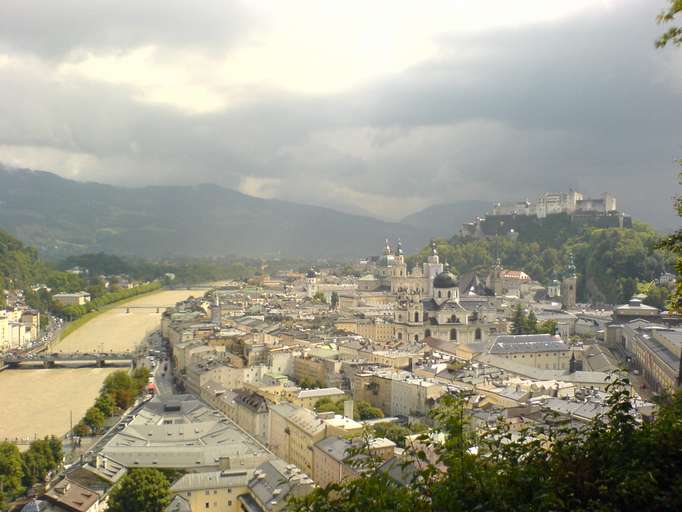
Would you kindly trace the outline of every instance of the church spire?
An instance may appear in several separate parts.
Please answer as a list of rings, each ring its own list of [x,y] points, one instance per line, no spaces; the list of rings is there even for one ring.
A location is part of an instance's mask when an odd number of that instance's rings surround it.
[[[576,268],[575,266],[573,252],[569,250],[569,262],[567,268],[567,272],[569,277],[576,277]]]

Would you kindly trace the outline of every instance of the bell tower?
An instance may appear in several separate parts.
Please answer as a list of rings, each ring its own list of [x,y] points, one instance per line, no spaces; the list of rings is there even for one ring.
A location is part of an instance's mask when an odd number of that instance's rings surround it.
[[[570,309],[575,308],[577,295],[577,275],[572,252],[569,255],[569,262],[566,274],[562,280],[561,285],[561,293],[562,309]]]

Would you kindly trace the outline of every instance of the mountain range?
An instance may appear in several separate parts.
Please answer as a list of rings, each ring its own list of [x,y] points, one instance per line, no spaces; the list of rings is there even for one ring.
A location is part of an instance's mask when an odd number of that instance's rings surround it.
[[[460,224],[475,215],[485,213],[485,203],[475,201],[432,207],[407,217],[402,222],[386,222],[367,216],[352,215],[325,208],[272,199],[258,198],[215,185],[124,187],[65,179],[52,173],[0,166],[0,228],[8,230],[23,241],[34,246],[46,257],[56,258],[82,253],[99,252],[155,258],[235,255],[240,256],[330,258],[357,257],[380,253],[386,239],[402,238],[405,251],[417,251],[433,236],[451,236],[457,232]]]

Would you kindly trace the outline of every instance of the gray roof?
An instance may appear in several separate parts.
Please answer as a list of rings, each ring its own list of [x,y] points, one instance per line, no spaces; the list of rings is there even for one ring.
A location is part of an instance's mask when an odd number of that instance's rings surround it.
[[[175,395],[173,400],[180,403],[180,411],[164,411],[165,402],[158,398],[149,402],[125,429],[113,436],[102,450],[102,454],[127,467],[190,468],[217,468],[226,461],[234,468],[252,468],[271,457],[270,453],[258,442],[240,429],[220,413],[190,395]]]
[[[224,471],[194,473],[188,473],[184,475],[172,485],[171,492],[184,492],[197,490],[245,487],[253,475],[253,470],[226,470]]]
[[[273,459],[259,466],[256,470],[253,477],[249,483],[251,493],[259,504],[266,510],[281,510],[285,508],[287,499],[292,492],[298,490],[297,494],[303,490],[297,488],[303,485],[305,489],[312,489],[313,481],[309,477],[293,464],[288,464],[280,459]]]
[[[173,497],[173,498],[168,506],[166,507],[165,512],[192,512],[191,507],[188,501],[182,496],[177,495]]]
[[[564,352],[570,350],[568,346],[561,339],[548,334],[537,334],[535,335],[508,335],[498,336],[488,352],[491,354],[505,354],[522,353],[545,352]]]

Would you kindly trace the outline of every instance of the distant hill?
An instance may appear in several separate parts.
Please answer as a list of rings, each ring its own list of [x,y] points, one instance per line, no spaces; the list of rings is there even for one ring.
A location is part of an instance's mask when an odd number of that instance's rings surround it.
[[[384,238],[402,238],[406,250],[418,250],[434,233],[421,231],[414,225],[385,222],[369,217],[352,215],[325,208],[269,199],[260,199],[214,185],[178,186],[162,186],[129,188],[69,180],[48,172],[11,169],[0,165],[0,226],[49,257],[57,258],[74,254],[98,252],[146,257],[203,256],[326,257],[330,258],[353,257],[380,253]]]
[[[463,200],[452,203],[437,204],[409,215],[402,219],[402,223],[412,226],[429,233],[433,236],[444,237],[448,238],[459,233],[462,224],[470,221],[477,216],[483,216],[492,208],[492,203],[478,200]]]

